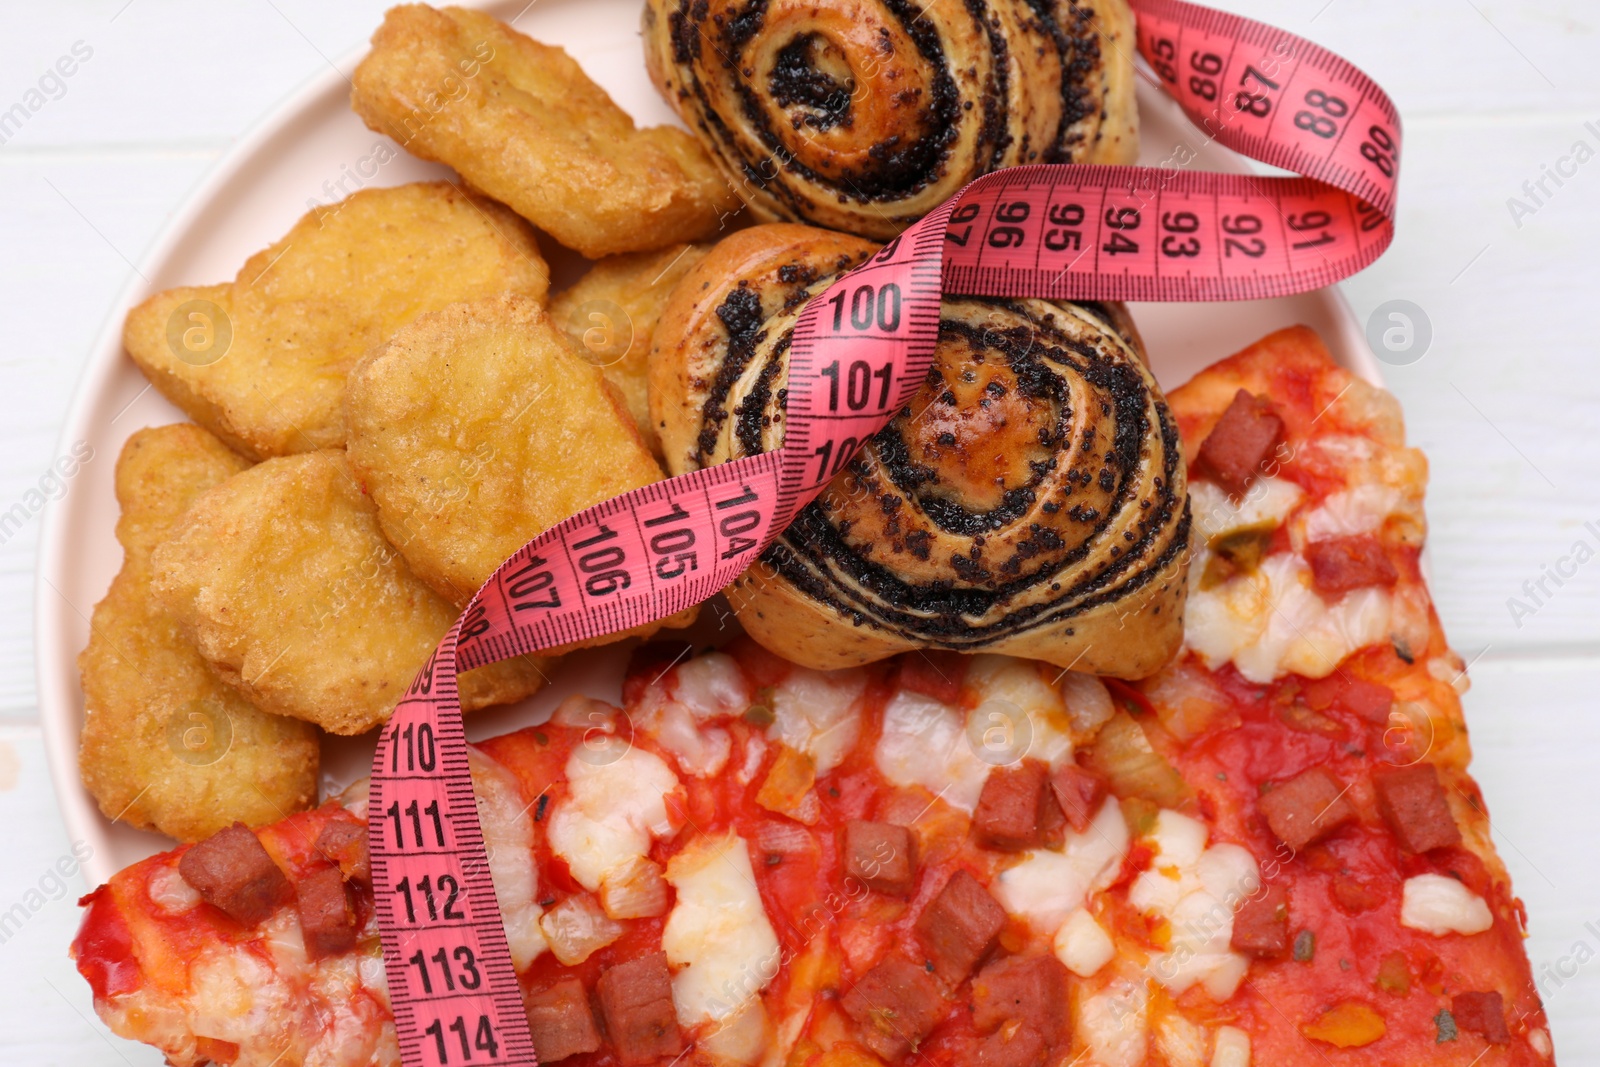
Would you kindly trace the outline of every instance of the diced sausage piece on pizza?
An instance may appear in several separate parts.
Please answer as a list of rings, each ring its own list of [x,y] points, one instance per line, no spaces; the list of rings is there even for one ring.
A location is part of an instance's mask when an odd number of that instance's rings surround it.
[[[1335,707],[1378,725],[1387,724],[1394,701],[1394,693],[1389,687],[1339,671],[1323,679],[1305,680],[1300,689],[1308,706],[1319,712]]]
[[[965,870],[957,870],[915,921],[915,929],[936,976],[948,986],[953,987],[965,979],[992,951],[1005,922],[1005,913],[1002,907],[975,877]]]
[[[942,650],[930,649],[911,652],[901,657],[897,683],[899,688],[923,694],[948,705],[959,704],[969,661],[963,654]]]
[[[1461,835],[1447,800],[1435,765],[1424,762],[1405,767],[1375,772],[1373,778],[1379,812],[1404,848],[1413,853],[1422,853],[1438,848],[1460,844]]]
[[[324,867],[296,882],[296,904],[308,958],[319,959],[348,952],[356,946],[357,922],[343,874],[337,867]]]
[[[887,1061],[896,1061],[917,1047],[943,1016],[945,1005],[939,987],[926,968],[897,955],[890,955],[863,975],[840,1000],[843,1010],[856,1023],[861,1040],[872,1052]]]
[[[583,984],[575,976],[567,976],[548,987],[528,995],[526,999],[526,1011],[534,1047],[540,1062],[554,1062],[578,1054],[596,1052],[600,1047],[601,1041]]]
[[[1048,1047],[1046,1041],[1032,1026],[1025,1025],[1002,1028],[977,1041],[972,1048],[971,1061],[976,1067],[1040,1067],[1047,1062]]]
[[[1050,783],[1053,794],[1067,822],[1076,833],[1086,832],[1107,792],[1105,780],[1093,772],[1073,762],[1067,762],[1052,770]]]
[[[1019,851],[1040,847],[1052,826],[1059,826],[1061,815],[1051,793],[1048,770],[1038,760],[1024,760],[1016,766],[996,768],[987,775],[973,816],[972,827],[978,842],[986,847],[1003,851]]]
[[[367,830],[366,826],[339,819],[329,821],[319,835],[315,843],[316,850],[338,866],[345,878],[365,884],[371,884],[371,869]]]
[[[1289,948],[1289,918],[1287,889],[1280,885],[1270,884],[1263,887],[1261,893],[1245,898],[1234,914],[1230,946],[1234,951],[1260,958],[1281,957]]]
[[[1197,474],[1215,481],[1233,496],[1241,495],[1261,472],[1283,435],[1284,423],[1267,400],[1260,398],[1241,388],[1198,450],[1195,466]]]
[[[608,968],[596,984],[606,1028],[620,1062],[631,1067],[678,1055],[684,1047],[671,994],[671,980],[665,953],[657,952]]]
[[[1048,1042],[1054,1042],[1062,1036],[1066,1026],[1067,986],[1067,969],[1054,955],[1045,955],[1012,957],[986,965],[972,980],[973,1023],[981,1033],[1016,1020],[1033,1029]]]
[[[1336,596],[1354,589],[1372,586],[1393,586],[1398,579],[1398,573],[1381,543],[1371,535],[1357,535],[1307,543],[1304,549],[1304,557],[1311,570],[1313,584],[1319,593]]]
[[[1507,1045],[1510,1039],[1502,998],[1500,992],[1464,992],[1453,995],[1451,1011],[1458,1029],[1479,1034],[1492,1045]]]
[[[1335,702],[1340,708],[1374,724],[1387,725],[1395,700],[1393,690],[1382,684],[1351,677]]]
[[[237,822],[186,850],[179,861],[179,874],[206,901],[242,924],[255,925],[265,920],[280,906],[294,899],[293,887],[253,832],[242,823]]]
[[[909,894],[914,886],[916,872],[913,834],[906,827],[885,823],[851,819],[845,826],[844,845],[846,874],[860,880],[872,890],[889,895],[902,896]]]
[[[1311,769],[1290,780],[1278,784],[1259,799],[1258,806],[1272,832],[1293,850],[1298,851],[1322,839],[1358,816],[1347,796],[1347,787],[1324,768]]]

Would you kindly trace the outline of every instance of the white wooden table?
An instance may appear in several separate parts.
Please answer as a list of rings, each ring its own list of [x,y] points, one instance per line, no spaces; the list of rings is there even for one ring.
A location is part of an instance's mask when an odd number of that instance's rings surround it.
[[[1600,71],[1600,4],[1593,0],[1227,0],[1223,5],[1314,38],[1358,63],[1390,91],[1405,117],[1407,148],[1397,243],[1380,262],[1344,287],[1361,317],[1397,298],[1421,307],[1432,327],[1432,345],[1420,361],[1385,369],[1406,410],[1411,438],[1430,455],[1433,586],[1446,627],[1475,678],[1466,706],[1477,747],[1475,770],[1494,813],[1496,837],[1532,919],[1529,946],[1563,1063],[1600,1063],[1600,606],[1600,563],[1574,563],[1576,542],[1600,554],[1600,378],[1594,372],[1600,281]],[[378,0],[239,0],[226,6],[197,0],[112,0],[43,4],[0,1],[0,114],[23,102],[21,126],[0,124],[0,406],[0,513],[28,501],[57,452],[60,419],[106,310],[171,212],[219,155],[290,89],[367,38],[386,5]],[[29,918],[0,941],[0,1062],[36,1065],[158,1064],[159,1056],[111,1037],[93,1017],[86,989],[65,958],[83,883],[51,873],[72,848],[56,811],[42,751],[33,678],[30,609],[38,518],[0,538],[0,822],[6,846],[0,869],[0,915],[21,904]]]

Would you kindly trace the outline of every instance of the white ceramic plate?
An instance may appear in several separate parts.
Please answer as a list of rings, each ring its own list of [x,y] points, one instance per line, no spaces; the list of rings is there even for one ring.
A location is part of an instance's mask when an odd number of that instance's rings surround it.
[[[230,280],[246,257],[277,239],[313,204],[335,201],[363,186],[384,186],[442,176],[445,169],[412,159],[389,143],[393,158],[379,166],[381,137],[369,131],[349,109],[347,75],[361,58],[358,51],[290,97],[222,160],[154,244],[141,272],[114,307],[89,358],[62,435],[63,448],[83,440],[96,456],[47,516],[39,555],[35,642],[40,711],[57,794],[68,833],[94,849],[83,870],[94,884],[131,862],[171,845],[166,839],[107,821],[80,783],[77,755],[83,712],[75,658],[88,640],[88,615],[120,566],[121,551],[114,537],[113,461],[127,437],[141,427],[182,420],[182,414],[155,392],[121,350],[120,331],[125,311],[158,289]],[[1230,304],[1135,304],[1132,308],[1160,381],[1170,389],[1206,365],[1281,327],[1304,322],[1320,332],[1339,362],[1377,383],[1379,369],[1347,304],[1334,289],[1292,297]],[[563,46],[644,126],[677,121],[646,78],[637,28],[640,0],[517,0],[485,7],[535,38]],[[491,736],[538,720],[570,691],[615,699],[627,649],[615,646],[566,659],[552,686],[524,704],[477,714],[467,721],[470,737]],[[1157,165],[1182,144],[1197,154],[1198,169],[1244,171],[1244,161],[1202,138],[1168,99],[1141,82],[1142,163]],[[335,789],[364,773],[372,742],[362,738],[328,742],[324,754],[324,788]],[[717,612],[708,612],[695,637],[714,638]],[[553,263],[558,284],[580,265],[575,260]]]

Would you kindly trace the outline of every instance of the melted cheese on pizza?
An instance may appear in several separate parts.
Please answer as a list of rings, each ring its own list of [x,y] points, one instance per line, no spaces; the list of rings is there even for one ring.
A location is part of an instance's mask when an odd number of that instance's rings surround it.
[[[1150,865],[1129,887],[1128,902],[1156,920],[1166,935],[1166,949],[1150,958],[1149,973],[1173,995],[1180,996],[1198,982],[1212,999],[1223,1003],[1232,997],[1248,969],[1249,959],[1230,949],[1234,912],[1239,904],[1259,891],[1261,883],[1256,861],[1248,850],[1229,842],[1206,846],[1209,833],[1204,823],[1174,811],[1160,811],[1150,839],[1154,852]]]
[[[778,972],[779,945],[761,901],[750,858],[748,843],[732,831],[720,835],[695,839],[667,863],[666,880],[676,889],[676,901],[662,931],[662,949],[677,971],[673,978],[673,995],[679,1020],[686,1026],[726,1019],[754,1000]]]
[[[548,840],[554,853],[565,861],[572,877],[586,889],[598,891],[609,872],[625,869],[630,862],[647,854],[653,839],[666,835],[674,829],[666,798],[678,787],[678,779],[663,759],[616,734],[588,734],[567,760],[564,773],[569,796],[556,804],[548,825]]]

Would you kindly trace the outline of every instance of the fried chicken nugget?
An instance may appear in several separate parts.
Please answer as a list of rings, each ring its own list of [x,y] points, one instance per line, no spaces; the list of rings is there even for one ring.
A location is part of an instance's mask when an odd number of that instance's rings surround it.
[[[251,826],[274,822],[315,802],[320,738],[312,725],[260,711],[214,675],[178,622],[152,595],[151,552],[167,539],[196,498],[249,465],[210,433],[189,423],[139,430],[125,444],[115,470],[116,494],[123,511],[115,531],[125,553],[122,569],[92,614],[90,641],[78,659],[87,715],[81,739],[80,765],[83,782],[108,817],[187,841],[203,838],[239,820]]]
[[[421,582],[380,532],[375,506],[353,477],[342,449],[269,459],[215,487],[198,499],[173,537],[154,553],[157,595],[190,626],[200,650],[218,674],[261,708],[315,723],[338,735],[361,733],[383,722],[454,620],[457,610]],[[545,679],[548,659],[523,656],[462,674],[461,701],[466,710],[519,699],[536,691]]]
[[[452,7],[439,10],[419,4],[394,7],[372,38],[372,50],[353,74],[352,106],[372,130],[389,135],[415,155],[454,167],[470,185],[505,203],[567,247],[593,258],[708,237],[741,205],[704,150],[688,132],[672,127],[638,128],[563,49],[537,42],[483,13]]]
[[[572,286],[550,299],[550,317],[584,358],[600,367],[607,380],[620,391],[651,454],[661,457],[658,427],[651,421],[648,400],[648,366],[654,329],[673,287],[709,252],[710,244],[679,244],[654,252],[624,254],[600,260]]]
[[[503,206],[463,192],[445,181],[362,190],[341,202],[309,211],[280,241],[249,259],[231,284],[171,289],[150,298],[130,312],[124,327],[124,347],[163,395],[235,448],[255,459],[340,446],[344,439],[339,405],[348,369],[367,349],[419,314],[459,301],[510,291],[542,299],[550,278],[530,226]]]
[[[573,353],[539,304],[522,298],[499,297],[423,316],[364,358],[352,373],[346,399],[350,464],[375,501],[382,529],[419,577],[456,604],[464,604],[502,562],[532,537],[591,505],[665,477],[643,445],[621,399],[598,370]],[[664,623],[684,626],[695,617],[692,609]],[[653,632],[661,623],[627,633]]]

